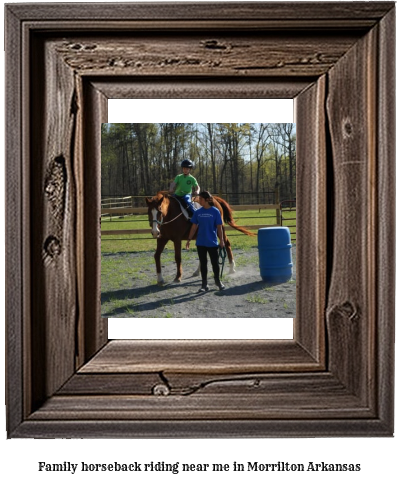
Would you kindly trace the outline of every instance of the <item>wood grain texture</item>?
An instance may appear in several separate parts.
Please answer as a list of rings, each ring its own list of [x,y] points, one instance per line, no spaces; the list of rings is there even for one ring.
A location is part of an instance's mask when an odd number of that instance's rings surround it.
[[[42,54],[44,48],[39,40],[33,46],[36,62],[32,70],[32,86],[31,101],[33,122],[31,128],[31,176],[32,234],[33,238],[31,246],[32,261],[32,358],[33,404],[38,404],[60,387],[75,369],[74,358],[76,323],[78,312],[76,298],[76,254],[75,241],[76,187],[73,173],[76,120],[76,93],[73,73],[59,58],[53,51],[49,51],[45,59]],[[59,80],[46,88],[42,82],[43,78]],[[35,215],[42,215],[40,220],[35,219]],[[44,109],[51,106],[52,110]]]
[[[334,344],[329,355],[330,367],[350,390],[368,403],[373,392],[375,377],[369,361],[375,347],[375,308],[374,293],[375,271],[376,167],[375,152],[377,131],[375,62],[376,32],[374,28],[352,48],[329,72],[329,90],[327,109],[332,150],[333,192],[334,209],[333,218],[333,251],[327,315],[329,342]]]
[[[389,2],[301,4],[276,3],[192,4],[183,12],[174,4],[128,4],[16,5],[6,6],[6,55],[10,73],[7,79],[7,112],[17,127],[7,132],[7,222],[16,221],[7,231],[7,374],[7,425],[9,437],[191,437],[284,436],[391,436],[393,432],[393,293],[394,149],[394,69],[392,65],[394,38],[394,4]],[[188,342],[106,342],[106,320],[101,320],[99,301],[99,198],[100,176],[99,127],[106,118],[106,105],[110,93],[125,97],[237,97],[295,96],[298,117],[299,215],[301,221],[298,266],[301,272],[294,341]]]
[[[357,398],[346,393],[338,394],[336,390],[318,393],[314,391],[310,392],[271,394],[263,394],[244,393],[241,389],[233,391],[237,399],[233,403],[229,394],[197,394],[189,396],[162,396],[156,397],[147,395],[132,397],[127,395],[73,396],[54,396],[46,402],[44,406],[30,416],[30,421],[53,420],[61,417],[65,420],[95,420],[104,421],[129,419],[134,420],[186,420],[191,419],[211,421],[220,419],[235,421],[239,420],[280,419],[300,418],[305,419],[315,419],[314,410],[318,411],[317,419],[333,419],[342,418],[373,419],[373,414],[369,409],[362,407]]]
[[[217,419],[209,421],[201,421],[193,419],[194,415],[190,419],[184,420],[153,420],[112,419],[107,421],[95,420],[69,420],[51,419],[32,421],[25,421],[15,433],[15,438],[117,438],[236,438],[267,438],[330,437],[383,437],[391,434],[390,429],[381,429],[381,422],[377,419],[347,419],[343,418],[331,419],[326,418],[320,419],[292,418],[280,420],[276,419],[269,419],[256,420],[252,419],[231,421]]]
[[[82,202],[84,209],[83,231],[84,249],[84,304],[85,308],[83,333],[84,337],[84,347],[83,363],[91,357],[108,341],[108,334],[107,321],[101,318],[101,303],[100,299],[101,287],[100,279],[101,275],[101,243],[100,227],[101,205],[101,123],[107,122],[107,100],[101,92],[95,89],[91,83],[86,83],[83,90],[84,98],[83,130],[85,143],[83,156],[84,174],[83,178],[84,196]]]
[[[258,419],[310,418],[317,419],[358,417],[356,418],[371,419],[374,412],[360,404],[359,398],[349,393],[339,380],[329,373],[311,374],[307,373],[250,375],[214,376],[202,377],[203,383],[197,373],[191,377],[196,383],[196,387],[187,388],[187,374],[131,374],[124,380],[122,374],[87,374],[81,373],[76,376],[38,411],[29,418],[33,421],[52,420],[62,414],[65,419],[73,420],[148,419],[155,416],[159,419],[182,420],[194,417],[200,420],[213,420],[223,418],[227,420]],[[164,394],[156,394],[157,388],[162,384],[170,391]],[[148,384],[152,384],[152,388],[148,391]],[[315,418],[314,410],[319,411]],[[119,388],[114,381],[119,382]]]
[[[24,368],[26,364],[21,362],[24,348],[24,330],[29,327],[28,318],[25,313],[26,307],[26,286],[21,285],[27,277],[25,274],[27,262],[24,229],[28,219],[26,213],[26,201],[21,198],[26,180],[26,166],[23,166],[23,147],[20,143],[22,136],[22,122],[21,117],[23,100],[20,95],[22,89],[21,82],[22,65],[12,62],[13,57],[18,58],[22,45],[22,39],[19,27],[19,22],[12,12],[5,10],[6,24],[5,48],[8,54],[4,68],[9,75],[6,80],[6,90],[8,95],[5,101],[5,117],[9,125],[16,128],[6,139],[5,154],[7,163],[5,171],[5,177],[7,181],[5,199],[5,223],[7,230],[5,264],[5,274],[7,282],[5,289],[6,310],[5,314],[6,330],[6,369],[7,373],[6,394],[8,404],[7,411],[7,423],[12,430],[20,424],[24,416],[24,378]]]
[[[154,387],[165,384],[160,374],[121,374],[117,373],[105,374],[89,374],[77,373],[57,392],[61,395],[98,395],[102,394],[109,395],[115,395],[120,394],[123,390],[123,395],[149,395],[153,394]]]
[[[231,37],[227,34],[215,36],[193,34],[175,35],[139,35],[119,36],[116,42],[111,38],[95,36],[82,38],[76,37],[67,41],[57,42],[55,48],[66,64],[82,75],[99,76],[144,76],[153,75],[156,68],[158,76],[192,76],[196,75],[250,77],[260,76],[279,77],[290,77],[295,70],[295,76],[316,77],[324,73],[334,65],[337,61],[356,41],[358,35],[350,33],[343,34],[339,37],[333,34],[326,33],[311,36],[303,33],[296,35],[280,34],[256,35],[236,31]]]
[[[69,4],[39,4],[32,8],[28,4],[10,5],[9,10],[20,19],[25,21],[30,20],[71,20],[75,22],[82,20],[98,21],[105,20],[118,20],[137,19],[151,21],[156,19],[185,22],[189,20],[197,20],[206,21],[206,25],[213,20],[236,20],[248,22],[252,20],[268,19],[282,23],[288,19],[306,27],[309,22],[314,22],[323,20],[330,22],[338,21],[338,26],[345,25],[345,21],[369,27],[369,21],[375,23],[383,17],[393,6],[393,2],[379,2],[373,5],[368,2],[358,2],[354,5],[349,2],[340,3],[332,2],[317,4],[303,2],[301,6],[294,5],[288,2],[249,2],[241,3],[225,2],[221,4],[213,2],[193,3],[186,4],[183,10],[180,5],[166,2],[157,4],[121,3],[92,5],[85,3],[79,5]]]
[[[122,373],[118,372],[106,373],[87,373],[82,371],[76,374],[57,392],[57,396],[70,395],[122,395],[126,396],[171,395],[186,396],[196,394],[225,394],[236,395],[242,393],[260,396],[273,395],[275,402],[279,396],[286,404],[282,404],[283,408],[287,407],[287,391],[299,394],[306,390],[309,394],[308,400],[314,391],[321,395],[326,393],[326,403],[323,407],[327,407],[330,400],[329,396],[334,394],[345,395],[346,391],[344,386],[332,374],[324,373],[297,372],[293,373],[277,373],[269,372],[265,373],[213,374],[179,372],[167,371],[156,373]]]
[[[217,374],[240,372],[256,372],[282,370],[316,370],[321,367],[314,358],[296,342],[291,340],[282,340],[278,341],[270,340],[112,340],[89,362],[79,370],[84,373],[94,373],[117,372],[122,373],[153,372],[184,372],[188,373]]]
[[[326,120],[325,116],[326,82],[326,77],[322,76],[299,95],[295,100],[297,140],[297,158],[300,162],[297,166],[297,271],[297,307],[294,336],[309,353],[313,355],[318,362],[325,364],[326,355],[325,346],[325,321],[327,270],[327,209],[326,188],[327,162],[325,128]],[[304,325],[310,323],[318,323],[317,327]],[[300,188],[307,188],[304,193]]]
[[[167,98],[175,96],[203,97],[208,98],[213,96],[221,98],[238,96],[252,98],[287,97],[295,97],[298,138],[297,148],[299,160],[306,161],[306,164],[300,165],[297,174],[298,188],[304,188],[304,199],[298,209],[298,219],[302,222],[298,230],[307,245],[299,246],[301,272],[298,281],[306,284],[297,287],[297,313],[300,318],[295,321],[294,337],[300,348],[304,348],[311,357],[312,367],[320,368],[325,367],[325,338],[324,321],[326,274],[326,186],[325,175],[326,169],[324,140],[325,136],[324,126],[325,81],[323,77],[316,83],[302,78],[296,79],[282,79],[278,85],[272,78],[251,79],[243,83],[239,80],[232,78],[217,80],[204,79],[204,81],[175,78],[171,81],[158,79],[151,83],[144,83],[141,79],[129,78],[127,82],[124,78],[114,84],[94,78],[93,86],[108,98],[121,97],[133,97],[156,98],[160,96]],[[279,346],[280,359],[278,363],[286,366],[293,361],[285,362],[287,356],[298,357],[290,347]],[[270,370],[270,358],[262,359],[264,351],[260,348],[254,363],[247,370],[261,370],[258,364],[265,359],[265,367]],[[299,354],[297,366],[308,370],[309,362]],[[240,363],[246,363],[242,354],[238,354]],[[249,352],[248,360],[252,362],[253,354]],[[93,367],[101,362],[96,358]],[[302,198],[299,190],[298,199]],[[317,326],[309,325],[317,322]],[[196,367],[200,366],[196,359]],[[315,297],[310,300],[309,295]],[[177,361],[182,365],[182,360]]]
[[[379,40],[381,48],[379,57],[378,76],[379,95],[377,101],[378,118],[377,147],[377,170],[378,213],[376,250],[377,254],[376,263],[376,282],[378,282],[376,301],[378,330],[376,330],[377,340],[376,357],[386,356],[386,360],[381,363],[377,371],[377,378],[378,396],[377,405],[379,416],[388,425],[393,429],[394,419],[394,374],[391,367],[394,362],[395,332],[395,308],[393,304],[395,300],[395,263],[396,259],[395,230],[395,198],[390,196],[395,194],[395,169],[396,159],[395,148],[391,141],[395,139],[396,133],[395,108],[395,53],[395,11],[391,10],[384,18],[379,25]]]
[[[134,99],[147,98],[164,98],[168,99],[189,98],[220,98],[222,89],[224,98],[241,99],[244,92],[248,98],[295,98],[308,87],[312,79],[306,78],[297,79],[293,78],[288,80],[284,78],[272,79],[262,77],[258,78],[254,77],[250,79],[246,78],[241,79],[226,77],[214,80],[207,78],[189,78],[173,77],[165,79],[159,78],[135,76],[126,76],[115,78],[92,77],[92,85],[109,99],[122,98]]]

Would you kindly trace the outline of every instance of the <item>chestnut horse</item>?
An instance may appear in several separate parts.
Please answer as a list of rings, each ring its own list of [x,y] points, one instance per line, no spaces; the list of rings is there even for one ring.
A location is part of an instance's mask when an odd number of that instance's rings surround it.
[[[175,260],[177,268],[177,272],[174,282],[180,282],[182,277],[181,253],[182,241],[188,238],[190,228],[192,224],[187,220],[182,211],[179,202],[166,191],[159,191],[157,195],[151,198],[146,198],[146,202],[148,207],[148,215],[152,236],[157,239],[157,247],[154,256],[156,265],[157,281],[159,285],[165,284],[162,274],[160,256],[169,240],[173,241],[175,252]],[[214,206],[219,209],[223,221],[228,224],[233,228],[245,234],[253,236],[255,235],[244,228],[237,225],[233,219],[232,210],[226,201],[219,197],[214,196]],[[229,273],[235,273],[235,265],[230,242],[226,235],[224,227],[222,227],[224,240],[230,267]],[[199,266],[198,268],[194,275],[199,275]]]

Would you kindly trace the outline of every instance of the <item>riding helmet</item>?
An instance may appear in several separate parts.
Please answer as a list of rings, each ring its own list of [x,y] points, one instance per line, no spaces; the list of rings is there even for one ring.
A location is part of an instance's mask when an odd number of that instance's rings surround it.
[[[191,169],[194,166],[192,161],[188,159],[186,159],[181,162],[181,167],[184,168],[184,167],[189,168]]]

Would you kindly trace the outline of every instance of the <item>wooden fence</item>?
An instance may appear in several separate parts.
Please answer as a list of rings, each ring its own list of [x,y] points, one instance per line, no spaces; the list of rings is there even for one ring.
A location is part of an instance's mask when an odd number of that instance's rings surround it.
[[[278,204],[250,205],[233,205],[232,207],[233,211],[258,210],[275,210],[276,214],[276,223],[272,225],[268,225],[264,223],[260,225],[243,225],[249,230],[256,230],[267,227],[279,225],[280,226],[289,220],[295,220],[295,218],[284,217],[284,213],[287,211],[295,211],[295,207],[290,206],[289,209],[280,203]],[[102,212],[101,217],[109,216],[112,220],[113,216],[118,217],[132,215],[147,215],[147,207],[134,208],[132,207],[122,206],[117,208],[102,208]],[[144,229],[105,230],[101,230],[101,236],[129,235],[148,234],[149,230],[146,228]],[[291,231],[293,239],[295,241],[295,232]],[[294,225],[284,225],[289,226],[294,227]]]
[[[247,229],[252,231],[267,227],[276,226],[286,226],[290,228],[291,238],[294,242],[296,238],[296,209],[296,200],[288,200],[280,201],[279,186],[276,186],[275,191],[271,193],[274,200],[274,204],[231,204],[232,211],[241,211],[258,209],[260,214],[260,210],[274,210],[276,215],[274,225],[268,225],[264,222],[260,225],[244,225]],[[118,217],[132,215],[147,215],[147,207],[135,207],[142,202],[145,196],[126,196],[124,197],[110,197],[101,200],[101,218],[109,216],[111,220],[113,216]],[[101,236],[132,235],[148,234],[148,227],[141,229],[107,230],[101,230]],[[295,217],[292,216],[295,211]],[[265,219],[270,217],[262,217]]]
[[[281,226],[285,226],[290,229],[291,237],[291,241],[296,241],[296,200],[285,200],[280,203],[281,219]]]

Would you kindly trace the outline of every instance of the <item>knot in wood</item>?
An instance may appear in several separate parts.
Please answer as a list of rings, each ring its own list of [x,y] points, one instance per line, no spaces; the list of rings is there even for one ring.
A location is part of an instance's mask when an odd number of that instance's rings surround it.
[[[158,384],[154,386],[152,391],[153,393],[153,395],[161,396],[165,396],[170,394],[170,390],[168,386],[165,384]]]
[[[343,136],[347,138],[352,136],[353,132],[353,126],[350,120],[346,119],[343,123]]]
[[[46,240],[44,244],[44,250],[47,256],[48,256],[52,258],[60,254],[61,252],[61,244],[59,240],[54,236],[49,236]]]
[[[95,44],[89,44],[84,46],[84,50],[88,51],[89,50],[91,51],[96,49],[97,47],[97,45]]]
[[[354,304],[349,301],[346,301],[341,304],[333,305],[327,313],[328,315],[328,319],[332,324],[336,320],[340,321],[341,318],[343,318],[348,322],[353,324],[357,323],[360,316],[360,310]]]
[[[217,40],[213,39],[214,40],[207,40],[202,42],[203,46],[207,49],[224,50],[228,48]]]
[[[340,312],[345,315],[348,319],[352,321],[356,319],[358,316],[358,312],[356,308],[351,302],[347,301],[340,305],[339,308]]]
[[[56,187],[53,181],[50,180],[49,182],[48,180],[45,188],[45,192],[50,199],[55,192],[56,190]]]
[[[44,192],[51,206],[51,212],[57,226],[56,233],[58,233],[61,227],[64,214],[65,204],[65,196],[67,179],[66,162],[63,155],[59,155],[53,160],[48,169],[48,171],[44,186]]]

